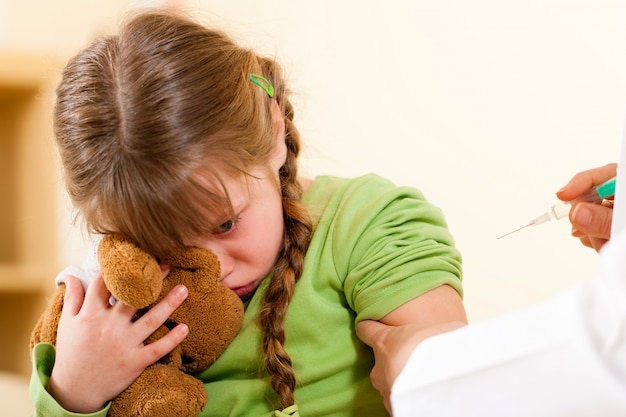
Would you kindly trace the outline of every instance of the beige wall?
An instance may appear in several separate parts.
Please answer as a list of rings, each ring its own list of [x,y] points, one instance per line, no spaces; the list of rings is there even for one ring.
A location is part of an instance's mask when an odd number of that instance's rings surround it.
[[[57,1],[37,0],[26,0],[22,1],[0,0],[0,45],[5,48],[32,51],[43,51],[57,55],[70,52],[81,46],[91,37],[111,28],[120,10],[131,3],[127,0],[108,0],[104,1],[64,0]]]
[[[243,41],[278,57],[285,65],[296,89],[300,126],[307,143],[303,167],[308,174],[329,173],[352,176],[373,170],[401,184],[415,185],[444,210],[465,260],[466,300],[471,319],[477,320],[540,300],[571,284],[590,279],[594,270],[596,256],[571,238],[566,221],[527,230],[499,241],[496,237],[531,220],[555,201],[553,193],[579,170],[616,160],[626,106],[626,4],[615,1],[530,0],[522,2],[492,0],[304,1],[229,1],[191,0],[181,3],[203,19],[227,29]],[[114,25],[121,11],[140,3],[127,1],[44,0],[0,1],[0,46],[50,52],[63,56]],[[64,261],[82,259],[81,242],[69,228],[62,236]]]

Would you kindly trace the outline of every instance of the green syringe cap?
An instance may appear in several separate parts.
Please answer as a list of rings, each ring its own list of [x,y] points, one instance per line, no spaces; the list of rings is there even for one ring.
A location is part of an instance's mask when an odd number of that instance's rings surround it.
[[[602,184],[596,187],[596,190],[599,196],[603,199],[614,196],[616,187],[616,178],[612,178],[614,179],[609,180]]]

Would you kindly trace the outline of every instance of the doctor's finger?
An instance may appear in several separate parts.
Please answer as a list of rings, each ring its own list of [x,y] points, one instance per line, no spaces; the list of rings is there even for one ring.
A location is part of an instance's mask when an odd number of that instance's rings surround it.
[[[557,197],[563,201],[570,201],[580,196],[584,192],[616,176],[617,164],[612,163],[603,166],[580,172],[573,176],[567,184],[557,192]]]
[[[364,343],[373,348],[376,343],[381,341],[380,339],[384,337],[383,331],[384,333],[388,326],[378,321],[372,320],[364,320],[357,324],[356,331],[357,337]]]
[[[570,214],[570,220],[573,226],[577,231],[594,238],[609,239],[610,236],[613,212],[613,208],[600,205],[582,202],[575,205]]]

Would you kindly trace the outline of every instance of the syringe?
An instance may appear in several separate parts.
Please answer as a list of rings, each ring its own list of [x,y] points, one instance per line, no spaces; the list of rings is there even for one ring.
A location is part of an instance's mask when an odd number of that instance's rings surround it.
[[[604,183],[588,190],[576,199],[568,202],[563,202],[555,204],[546,212],[532,220],[527,224],[519,228],[498,237],[497,240],[530,226],[535,226],[554,220],[558,220],[567,216],[573,203],[581,201],[596,203],[600,203],[605,199],[614,196],[616,185],[616,178],[612,178]]]

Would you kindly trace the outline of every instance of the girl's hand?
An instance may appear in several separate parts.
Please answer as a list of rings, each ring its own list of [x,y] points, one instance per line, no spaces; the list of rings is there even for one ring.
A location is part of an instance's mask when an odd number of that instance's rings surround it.
[[[572,227],[572,235],[580,239],[581,243],[585,246],[594,248],[598,252],[610,237],[613,210],[612,209],[612,204],[603,203],[602,205],[584,202],[579,202],[574,204],[570,212],[569,217]],[[586,191],[616,176],[617,164],[613,163],[607,165],[578,173],[571,179],[567,185],[557,192],[557,197],[563,201],[569,201],[574,200]]]
[[[80,281],[73,277],[67,277],[65,299],[57,333],[56,358],[48,388],[49,393],[68,411],[79,413],[90,413],[102,409],[104,405],[128,387],[146,367],[154,363],[180,343],[188,333],[187,325],[180,324],[160,340],[147,345],[143,343],[171,314],[187,297],[187,289],[183,286],[177,286],[158,304],[136,321],[131,321],[137,310],[118,302],[113,307],[109,303],[109,293],[105,286],[101,275],[90,284],[85,294]]]

